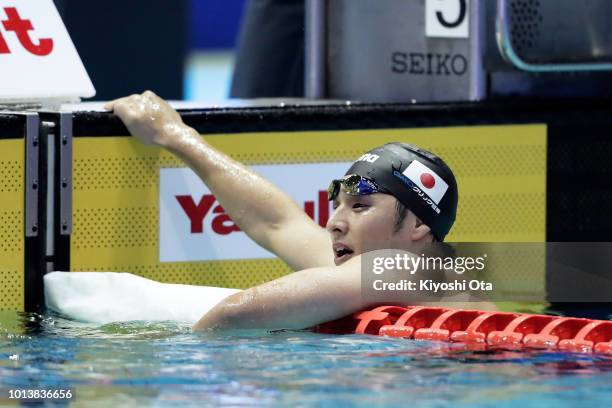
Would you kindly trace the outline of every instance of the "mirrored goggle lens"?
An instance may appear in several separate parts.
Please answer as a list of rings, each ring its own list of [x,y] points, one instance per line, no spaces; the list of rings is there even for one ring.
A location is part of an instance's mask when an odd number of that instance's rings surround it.
[[[340,188],[340,180],[332,180],[328,188],[328,200],[330,201],[334,200],[337,196],[339,192]]]
[[[330,201],[336,198],[341,188],[346,194],[354,196],[373,194],[382,191],[376,184],[369,180],[360,176],[354,175],[350,175],[340,180],[332,180],[328,189],[328,198]]]

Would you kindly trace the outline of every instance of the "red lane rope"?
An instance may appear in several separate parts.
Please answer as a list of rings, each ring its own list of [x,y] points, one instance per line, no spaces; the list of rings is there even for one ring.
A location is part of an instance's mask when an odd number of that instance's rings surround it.
[[[314,328],[318,333],[341,334],[367,334],[421,340],[433,340],[503,348],[511,348],[554,349],[573,352],[592,352],[612,354],[612,321],[608,321],[556,316],[486,311],[453,309],[438,307],[412,306],[381,306],[373,309],[359,312],[341,319],[319,325]]]

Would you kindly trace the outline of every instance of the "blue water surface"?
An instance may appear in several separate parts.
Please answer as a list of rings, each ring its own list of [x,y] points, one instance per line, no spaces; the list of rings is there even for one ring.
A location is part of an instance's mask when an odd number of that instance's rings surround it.
[[[548,352],[488,351],[469,351],[457,345],[357,335],[344,336],[316,334],[304,331],[253,331],[192,333],[189,326],[172,323],[134,322],[99,326],[74,322],[55,316],[1,312],[0,317],[0,405],[14,405],[16,401],[9,398],[9,389],[72,389],[75,396],[71,401],[46,401],[47,406],[199,406],[382,407],[391,406],[444,407],[546,407],[609,406],[612,399],[612,357]]]

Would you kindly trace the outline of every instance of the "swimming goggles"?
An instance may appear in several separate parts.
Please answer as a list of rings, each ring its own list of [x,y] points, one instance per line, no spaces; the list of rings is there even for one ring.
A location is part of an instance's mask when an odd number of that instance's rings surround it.
[[[331,201],[336,199],[341,189],[347,194],[353,196],[367,195],[377,193],[384,193],[388,192],[373,181],[367,178],[354,174],[345,176],[341,179],[332,180],[328,188],[328,200]]]

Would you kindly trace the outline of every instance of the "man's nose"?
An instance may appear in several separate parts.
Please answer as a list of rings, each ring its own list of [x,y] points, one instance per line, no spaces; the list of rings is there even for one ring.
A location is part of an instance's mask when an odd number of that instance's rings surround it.
[[[333,235],[345,235],[348,229],[348,224],[344,218],[342,210],[336,210],[329,219],[327,223],[326,228],[329,233]]]

